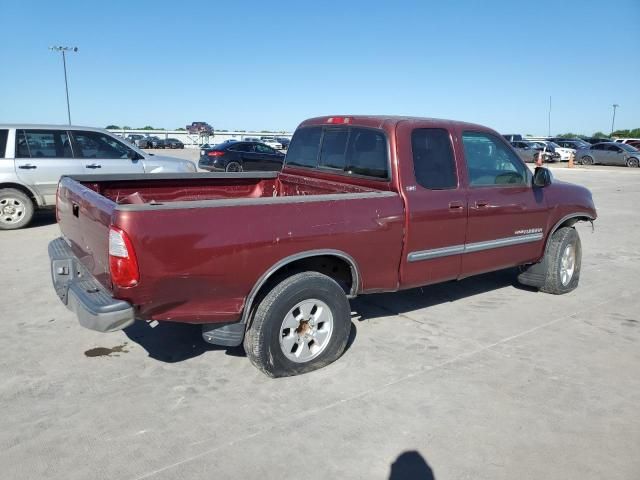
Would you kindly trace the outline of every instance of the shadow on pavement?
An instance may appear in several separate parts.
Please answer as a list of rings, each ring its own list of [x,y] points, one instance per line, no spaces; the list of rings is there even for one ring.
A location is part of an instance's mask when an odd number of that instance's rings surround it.
[[[226,355],[237,356],[245,356],[243,347],[223,347],[210,344],[201,339],[201,325],[167,322],[160,322],[154,327],[143,321],[136,321],[134,324],[124,330],[129,339],[143,347],[148,353],[150,357],[168,363],[175,363],[196,357],[208,351],[225,351]]]
[[[401,314],[415,310],[426,308],[485,293],[505,287],[511,287],[536,293],[536,289],[524,286],[517,282],[518,269],[514,268],[508,269],[471,277],[458,281],[452,281],[403,291],[360,296],[351,302],[352,310],[358,314],[354,320],[363,321],[369,319]]]
[[[54,210],[40,210],[36,211],[32,220],[25,228],[26,229],[34,228],[51,225],[56,223],[56,216]]]
[[[242,345],[235,347],[226,347],[209,344],[202,339],[200,325],[166,322],[160,322],[154,327],[143,321],[137,321],[123,331],[130,340],[138,344],[146,350],[151,358],[168,363],[175,363],[199,356],[208,351],[224,351],[227,355],[245,358],[246,354]],[[349,349],[355,340],[357,333],[356,325],[352,321],[350,332],[345,351]]]
[[[435,480],[435,477],[431,468],[429,465],[419,452],[415,451],[407,451],[400,454],[392,464],[390,473],[389,480]]]

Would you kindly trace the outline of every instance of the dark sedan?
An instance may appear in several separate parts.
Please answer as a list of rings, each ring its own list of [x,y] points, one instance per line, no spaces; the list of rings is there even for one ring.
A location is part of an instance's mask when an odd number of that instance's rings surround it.
[[[184,148],[184,144],[180,140],[173,138],[167,138],[165,141],[165,146],[166,148],[175,149],[182,149]]]
[[[241,141],[239,142],[229,142],[216,145],[209,149],[202,149],[198,164],[199,168],[210,171],[223,171],[230,172],[253,171],[277,171],[281,170],[285,155],[262,143],[258,142],[249,142]]]

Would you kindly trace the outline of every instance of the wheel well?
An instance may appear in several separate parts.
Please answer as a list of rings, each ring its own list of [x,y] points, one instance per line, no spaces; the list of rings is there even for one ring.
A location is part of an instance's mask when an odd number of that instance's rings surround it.
[[[550,231],[546,241],[545,246],[544,252],[546,254],[551,238],[555,232],[564,227],[573,227],[577,222],[582,221],[587,221],[591,222],[593,219],[586,215],[576,215],[562,220]]]
[[[22,192],[28,196],[31,200],[36,210],[39,206],[38,201],[36,197],[32,191],[26,187],[20,184],[8,183],[0,183],[0,189],[10,188],[18,190]]]
[[[345,258],[336,255],[328,254],[319,254],[294,260],[281,266],[270,274],[259,288],[255,294],[251,293],[247,298],[247,303],[244,307],[250,309],[243,314],[243,318],[249,326],[255,310],[262,300],[272,288],[286,278],[298,273],[309,271],[314,271],[328,276],[336,281],[348,296],[355,296],[359,287],[359,279],[355,264]]]

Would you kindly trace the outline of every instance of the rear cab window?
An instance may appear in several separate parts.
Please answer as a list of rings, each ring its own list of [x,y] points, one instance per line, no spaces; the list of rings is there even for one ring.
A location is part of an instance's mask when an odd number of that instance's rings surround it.
[[[419,128],[412,131],[411,138],[414,172],[417,183],[424,188],[432,190],[456,189],[458,183],[455,160],[449,132],[441,128]]]
[[[299,128],[295,133],[290,143],[285,162],[287,166],[309,168],[343,174],[381,180],[390,180],[390,175],[387,140],[385,134],[380,130],[354,126],[312,126]]]

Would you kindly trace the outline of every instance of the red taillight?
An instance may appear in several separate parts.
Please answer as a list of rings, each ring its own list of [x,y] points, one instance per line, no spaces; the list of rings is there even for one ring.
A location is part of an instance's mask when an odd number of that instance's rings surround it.
[[[134,249],[130,240],[126,233],[121,229],[111,226],[109,233],[109,263],[111,278],[114,285],[118,287],[124,288],[136,286],[139,281],[139,272],[138,265]]]
[[[223,151],[209,151],[208,153],[207,151],[207,156],[212,157],[220,157],[224,155],[226,153]]]
[[[326,123],[333,124],[348,124],[352,121],[350,117],[329,117],[326,122]]]

